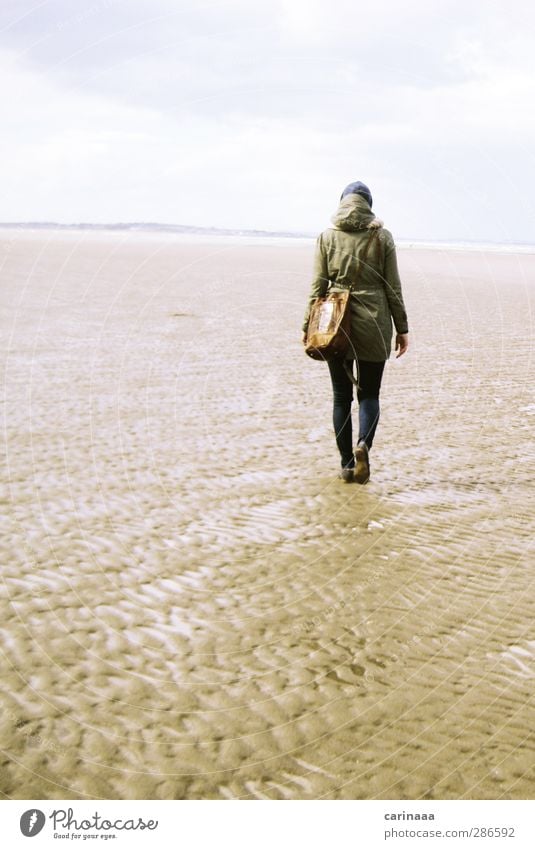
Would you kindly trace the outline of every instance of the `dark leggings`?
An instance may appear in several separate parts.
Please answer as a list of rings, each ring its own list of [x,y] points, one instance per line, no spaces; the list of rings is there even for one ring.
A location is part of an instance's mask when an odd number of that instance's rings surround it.
[[[341,457],[342,468],[353,468],[355,463],[353,451],[351,408],[353,397],[353,385],[341,360],[333,359],[328,362],[333,389],[333,423],[337,444]],[[381,383],[385,362],[373,362],[360,360],[355,362],[354,372],[358,380],[357,398],[359,403],[359,442],[364,441],[369,449],[371,449],[380,414],[379,397]]]

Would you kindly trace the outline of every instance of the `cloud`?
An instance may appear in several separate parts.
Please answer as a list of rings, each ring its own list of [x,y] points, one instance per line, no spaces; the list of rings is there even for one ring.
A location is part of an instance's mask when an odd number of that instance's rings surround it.
[[[402,5],[386,0],[378,6],[340,0],[334,8],[315,0],[277,0],[261,7],[241,1],[180,5],[171,0],[99,0],[86,4],[55,0],[46,4],[7,4],[0,11],[0,85],[5,102],[11,102],[0,167],[4,190],[0,219],[153,220],[224,226],[314,229],[324,226],[340,188],[351,179],[366,179],[403,236],[452,237],[451,201],[443,194],[444,185],[456,187],[456,202],[467,205],[454,227],[484,234],[497,233],[489,198],[489,174],[498,174],[525,218],[531,203],[531,150],[535,137],[533,62],[527,28],[535,14],[500,4],[445,2],[432,5],[414,0]]]

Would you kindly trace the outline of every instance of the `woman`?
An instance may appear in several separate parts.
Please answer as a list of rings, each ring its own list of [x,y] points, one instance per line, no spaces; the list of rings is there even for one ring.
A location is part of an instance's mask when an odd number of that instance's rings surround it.
[[[342,466],[341,477],[345,482],[367,483],[370,476],[369,454],[379,419],[379,395],[384,366],[391,352],[392,321],[396,330],[395,349],[399,358],[408,350],[408,327],[397,264],[395,245],[391,234],[372,213],[372,196],[367,186],[358,180],[343,190],[338,210],[332,218],[333,227],[323,232],[317,240],[312,286],[303,325],[303,343],[305,343],[311,306],[318,297],[323,297],[327,292],[352,288],[350,299],[351,313],[350,349],[346,357],[356,362],[359,410],[359,433],[357,446],[353,453],[351,409],[353,397],[353,385],[347,363],[336,358],[328,362],[333,389],[333,423]]]

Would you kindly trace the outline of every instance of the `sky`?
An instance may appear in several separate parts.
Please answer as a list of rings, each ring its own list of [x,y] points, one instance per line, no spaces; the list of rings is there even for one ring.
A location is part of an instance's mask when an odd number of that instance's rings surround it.
[[[211,0],[0,0],[0,80],[2,103],[0,221],[113,222],[152,222],[233,228],[319,232],[327,226],[345,184],[360,179],[371,188],[376,213],[397,238],[535,243],[535,50],[535,4],[513,0],[383,0],[379,2],[308,0]]]

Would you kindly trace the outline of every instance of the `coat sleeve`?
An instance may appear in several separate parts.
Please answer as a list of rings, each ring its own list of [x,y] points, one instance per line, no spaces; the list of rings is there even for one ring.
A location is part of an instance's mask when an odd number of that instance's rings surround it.
[[[313,268],[313,277],[307,305],[302,327],[303,332],[307,332],[311,308],[316,299],[320,297],[324,297],[327,292],[329,283],[327,255],[322,234],[317,238]]]
[[[385,231],[385,245],[384,268],[383,275],[387,299],[393,320],[397,333],[408,333],[408,321],[402,293],[401,283],[398,270],[396,251],[394,241],[389,231]]]

